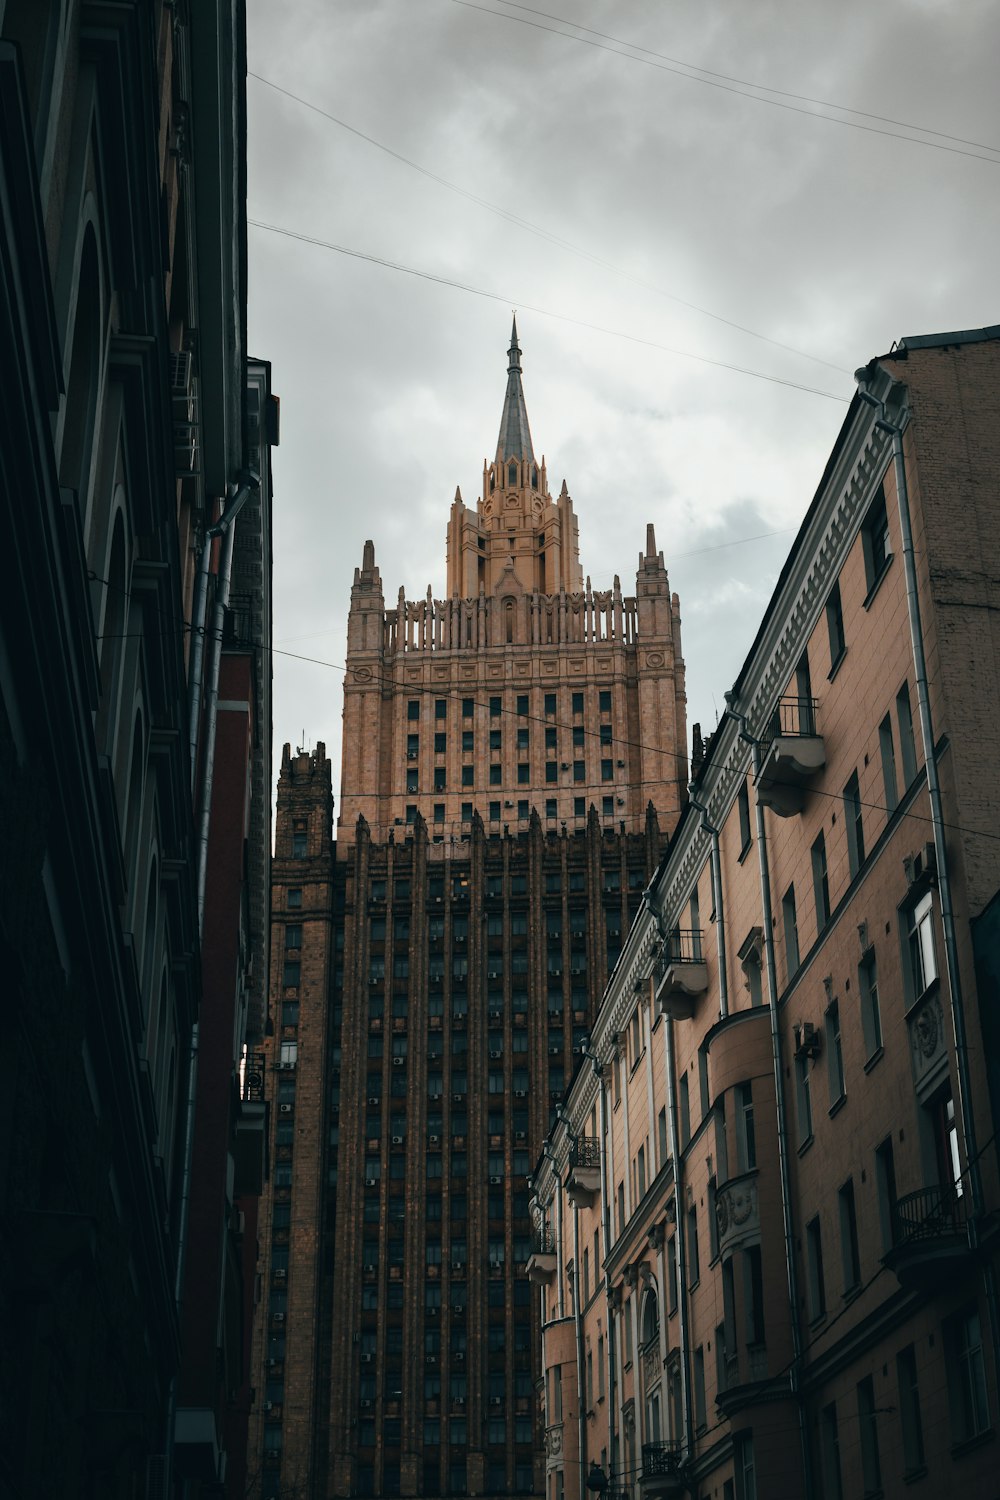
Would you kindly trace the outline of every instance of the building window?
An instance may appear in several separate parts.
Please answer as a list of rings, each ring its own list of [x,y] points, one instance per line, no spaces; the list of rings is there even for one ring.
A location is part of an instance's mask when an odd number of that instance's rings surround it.
[[[862,807],[858,775],[855,770],[844,789],[843,796],[850,874],[852,878],[856,876],[865,859],[865,852]]]
[[[745,1433],[734,1438],[733,1445],[737,1500],[757,1500],[754,1458],[752,1436]]]
[[[795,891],[792,883],[783,897],[782,906],[787,971],[789,979],[796,973],[800,964]]]
[[[298,961],[286,961],[283,966],[283,985],[287,988],[294,988],[299,986],[300,980],[300,965]]]
[[[464,754],[471,753],[474,751],[474,731],[462,731],[462,750]]]
[[[878,991],[877,961],[874,948],[870,948],[863,954],[858,973],[861,1016],[867,1059],[871,1060],[882,1048],[882,1038]]]
[[[760,1346],[765,1342],[764,1310],[761,1252],[760,1245],[746,1248],[743,1253],[743,1271],[746,1339],[749,1346]]]
[[[546,728],[544,732],[546,749],[556,749],[557,745],[557,730],[554,728]]]
[[[688,1279],[689,1287],[694,1287],[700,1279],[700,1269],[697,1216],[697,1209],[696,1205],[690,1208],[687,1215],[688,1237],[687,1249],[688,1253]]]
[[[471,765],[463,765],[461,772],[461,785],[464,787],[472,786],[474,783],[474,767]]]
[[[518,728],[516,732],[516,742],[518,751],[526,751],[529,747],[529,730],[526,728]]]
[[[581,692],[574,692],[572,695],[572,713],[575,715],[582,715],[584,710],[584,694]]]
[[[502,775],[502,765],[495,763],[491,763],[489,770],[489,785],[501,785]]]
[[[807,1291],[810,1322],[814,1322],[824,1317],[826,1312],[821,1223],[817,1215],[806,1226]]]
[[[446,732],[436,732],[434,735],[434,751],[435,755],[441,755],[446,753],[447,749],[447,736]]]
[[[834,1000],[827,1009],[825,1017],[826,1044],[830,1101],[831,1109],[845,1097],[845,1080],[839,1012],[839,1002]]]
[[[877,1418],[873,1378],[869,1375],[857,1384],[857,1402],[862,1469],[863,1491],[865,1496],[872,1496],[880,1492],[882,1487],[878,1441]]]
[[[474,718],[475,703],[473,699],[469,698],[463,698],[462,703],[462,714],[463,718]]]
[[[489,820],[492,822],[499,822],[501,815],[501,805],[499,801],[491,801],[489,804]]]
[[[407,769],[406,774],[406,785],[405,789],[408,794],[416,794],[418,791],[418,771],[415,769]]]
[[[613,761],[609,759],[601,759],[601,777],[602,781],[609,781],[613,780]]]
[[[500,717],[502,713],[502,699],[498,696],[491,696],[489,700],[489,711],[490,717]]]
[[[989,1411],[980,1319],[977,1307],[970,1306],[955,1315],[945,1326],[945,1342],[948,1373],[953,1439],[963,1443],[985,1431],[989,1425]]]
[[[417,807],[413,804],[407,804],[405,810],[405,820],[407,824],[414,824],[417,814]]]
[[[546,693],[544,696],[544,712],[546,716],[554,716],[556,712],[556,707],[557,701],[555,693]]]
[[[433,820],[435,824],[443,824],[445,820],[445,804],[437,803],[433,805]]]
[[[704,1350],[702,1346],[698,1346],[695,1351],[694,1358],[695,1416],[695,1425],[699,1430],[707,1426],[705,1376],[705,1365]]]
[[[884,488],[881,486],[863,521],[861,531],[868,596],[867,603],[888,566],[892,553]]]
[[[811,858],[815,904],[818,930],[822,931],[830,917],[830,903],[827,861],[824,836],[821,832],[811,847]]]
[[[407,735],[407,759],[416,759],[419,753],[419,735],[416,733],[411,733]]]
[[[614,798],[611,796],[606,796],[602,798],[602,817],[606,819],[614,816]]]
[[[795,1057],[795,1076],[798,1129],[798,1143],[801,1148],[812,1139],[813,1133],[810,1086],[809,1059],[804,1053]]]
[[[887,813],[891,815],[898,803],[898,796],[895,753],[891,717],[888,713],[879,725],[879,735],[880,753],[886,809]]]
[[[530,805],[528,799],[518,800],[517,809],[517,815],[519,820],[525,820],[529,818],[530,814]]]
[[[435,700],[435,720],[445,720],[447,717],[447,699],[440,698]]]
[[[905,682],[897,694],[896,704],[903,777],[904,786],[908,788],[915,778],[917,771],[916,751],[908,686]]]
[[[820,1457],[823,1485],[823,1500],[843,1500],[843,1491],[840,1458],[840,1449],[836,1403],[832,1402],[822,1409],[820,1427]]]
[[[464,823],[471,823],[473,816],[473,804],[470,802],[462,802],[461,807],[461,821]]]
[[[574,800],[574,817],[578,819],[584,818],[586,814],[585,798],[577,797]]]
[[[885,1139],[876,1149],[875,1156],[876,1180],[882,1248],[886,1254],[892,1249],[895,1241],[895,1223],[897,1196],[892,1136]]]
[[[573,778],[575,782],[583,782],[585,779],[585,763],[581,760],[577,760],[573,762]]]
[[[897,1353],[896,1368],[903,1446],[904,1476],[908,1478],[923,1470],[925,1461],[915,1350],[912,1344]]]
[[[917,1002],[937,977],[937,970],[934,931],[933,895],[928,891],[906,914],[909,997],[910,1002]]]
[[[555,819],[557,816],[557,800],[554,798],[549,798],[545,800],[545,813],[546,819]]]
[[[830,675],[832,676],[846,651],[846,644],[840,590],[838,580],[831,591],[826,604],[826,616],[829,640],[831,666]]]
[[[517,767],[517,782],[521,785],[525,785],[529,783],[530,777],[530,767],[528,763],[519,763]]]
[[[691,1126],[689,1088],[688,1076],[686,1072],[681,1075],[679,1082],[680,1143],[682,1148],[688,1144],[691,1134]]]
[[[545,779],[546,783],[553,783],[557,782],[558,767],[555,761],[545,763]]]
[[[668,1312],[672,1314],[676,1312],[678,1303],[678,1288],[676,1238],[672,1235],[667,1241],[667,1292]]]
[[[743,1173],[756,1169],[756,1151],[752,1082],[747,1081],[736,1085],[736,1120],[737,1164],[738,1172]]]
[[[300,949],[302,946],[302,925],[297,923],[295,924],[288,924],[285,929],[285,943],[286,949]]]
[[[611,700],[612,696],[610,690],[601,690],[599,694],[599,710],[602,715],[606,714],[610,714],[612,705]]]
[[[529,711],[529,700],[528,695],[517,695],[516,700],[516,711],[518,716],[526,716]]]
[[[853,1179],[849,1179],[839,1190],[838,1195],[842,1265],[845,1297],[859,1288],[861,1278],[858,1233]]]
[[[289,910],[296,910],[301,908],[302,904],[302,888],[289,888],[287,891],[286,905]]]
[[[582,748],[585,744],[585,729],[581,726],[575,726],[572,730],[572,742],[573,746]]]
[[[407,706],[407,717],[409,721],[415,721],[420,719],[420,705],[419,700],[409,700]]]
[[[738,793],[738,810],[741,845],[740,852],[740,859],[744,858],[751,845],[752,839],[748,784],[744,781]]]
[[[307,854],[307,832],[298,830],[292,832],[292,858],[304,858]]]
[[[601,745],[609,746],[613,743],[612,725],[602,723],[599,727],[599,741]]]

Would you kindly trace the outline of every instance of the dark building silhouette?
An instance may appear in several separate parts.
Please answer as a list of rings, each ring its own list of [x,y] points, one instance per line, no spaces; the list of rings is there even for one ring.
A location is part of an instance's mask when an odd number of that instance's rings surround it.
[[[483,496],[472,509],[456,494],[448,530],[448,598],[386,604],[371,542],[354,577],[349,618],[340,819],[334,843],[331,778],[324,750],[285,752],[279,784],[274,865],[271,983],[275,1034],[266,1047],[277,1107],[270,1185],[260,1225],[265,1292],[253,1358],[260,1413],[252,1432],[251,1463],[261,1462],[263,1495],[492,1495],[541,1492],[544,1472],[535,1388],[538,1317],[524,1269],[530,1253],[527,1180],[632,917],[679,812],[686,782],[685,711],[678,607],[650,526],[633,596],[595,591],[580,573],[575,515],[565,482],[554,500],[531,444],[515,328],[496,456],[483,470]]]
[[[0,19],[0,517],[0,934],[7,1015],[7,1083],[0,1108],[0,1252],[3,1343],[0,1496],[41,1497],[243,1494],[249,1322],[266,1109],[261,1075],[242,1063],[264,1030],[269,929],[270,459],[278,424],[268,365],[246,359],[244,40],[242,4],[92,4],[79,0],[10,0]]]

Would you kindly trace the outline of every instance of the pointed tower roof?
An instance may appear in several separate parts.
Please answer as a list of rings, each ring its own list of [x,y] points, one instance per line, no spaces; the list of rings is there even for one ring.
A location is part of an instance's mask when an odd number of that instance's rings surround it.
[[[521,381],[521,353],[518,341],[515,315],[513,319],[508,368],[508,380],[501,421],[496,458],[498,463],[511,458],[534,462],[532,443]]]

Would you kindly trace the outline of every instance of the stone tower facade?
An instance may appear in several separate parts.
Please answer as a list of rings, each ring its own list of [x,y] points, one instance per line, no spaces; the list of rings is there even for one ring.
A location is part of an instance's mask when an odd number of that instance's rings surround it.
[[[538,1308],[525,1273],[532,1247],[527,1181],[576,1067],[609,972],[679,814],[686,782],[684,682],[678,607],[650,526],[633,597],[595,591],[581,578],[575,514],[566,487],[554,501],[530,440],[515,328],[497,451],[474,511],[456,495],[448,531],[448,597],[386,606],[372,542],[367,543],[351,594],[340,815],[333,843],[330,769],[324,752],[285,754],[278,791],[273,893],[271,1062],[277,1077],[271,1184],[261,1235],[265,1297],[254,1343],[260,1395],[250,1471],[261,1474],[261,1496],[541,1496],[546,1475],[537,1399]]]

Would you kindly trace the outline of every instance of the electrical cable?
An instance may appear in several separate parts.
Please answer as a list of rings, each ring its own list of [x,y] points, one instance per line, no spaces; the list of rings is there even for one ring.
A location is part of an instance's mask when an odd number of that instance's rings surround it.
[[[636,56],[586,36],[560,30],[526,18],[495,10],[470,0],[450,0],[453,4],[559,36],[631,61],[733,94],[754,102],[859,131],[897,139],[927,148],[958,155],[1000,166],[1000,157],[987,156],[936,140],[926,140],[899,132],[819,113],[776,99],[767,99],[711,78],[700,78],[647,56]]]
[[[680,357],[849,405],[851,398],[808,386],[798,382],[669,346],[647,339],[514,299],[517,306],[538,315]],[[252,227],[331,251],[510,306],[513,302],[509,297],[391,260],[249,217],[246,222]]]
[[[321,116],[429,179],[505,220],[626,280],[676,304],[799,357],[811,360],[841,374],[851,373],[844,368],[811,353],[771,337],[668,292],[642,277],[628,271],[500,205],[495,204],[428,169],[320,107],[258,73],[249,70],[248,76]]]

